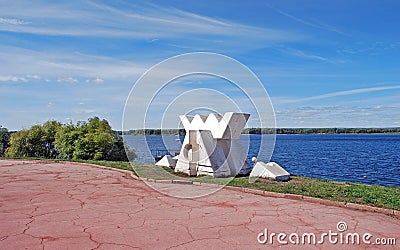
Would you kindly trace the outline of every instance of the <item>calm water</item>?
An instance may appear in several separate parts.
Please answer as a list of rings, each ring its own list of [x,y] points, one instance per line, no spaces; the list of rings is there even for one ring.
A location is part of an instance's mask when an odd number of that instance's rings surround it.
[[[276,138],[275,148],[271,160],[276,162],[286,169],[292,174],[341,181],[359,182],[370,184],[375,184],[400,187],[400,135],[396,134],[360,134],[358,135],[277,135]],[[152,150],[167,148],[172,154],[179,151],[181,146],[177,136],[167,136],[163,137],[159,136],[126,136],[125,138],[128,144],[137,151],[139,157],[137,161],[150,163],[154,162],[154,158],[148,150],[147,143]],[[241,138],[246,149],[249,144],[248,151],[248,158],[256,156],[262,139],[266,146],[271,145],[270,137],[257,135],[243,135]],[[269,155],[268,151],[265,147],[259,151],[258,159],[262,161],[266,161]],[[164,148],[162,138],[164,138]],[[362,176],[366,176],[365,180]]]

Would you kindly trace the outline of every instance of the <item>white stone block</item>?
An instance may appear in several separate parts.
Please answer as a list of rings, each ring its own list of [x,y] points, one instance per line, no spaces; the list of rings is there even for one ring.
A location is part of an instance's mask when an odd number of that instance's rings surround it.
[[[284,169],[276,163],[274,162],[265,163],[260,161],[258,161],[253,168],[253,169],[250,174],[250,178],[259,178],[257,177],[265,178],[269,178],[280,181],[286,181],[290,179],[290,174]]]
[[[169,155],[166,155],[158,161],[155,165],[160,166],[162,166],[174,168],[176,166],[177,160],[173,158],[173,157]]]

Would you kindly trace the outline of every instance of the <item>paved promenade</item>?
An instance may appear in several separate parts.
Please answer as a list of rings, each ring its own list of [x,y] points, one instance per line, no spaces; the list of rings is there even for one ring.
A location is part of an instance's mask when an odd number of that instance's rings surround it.
[[[400,249],[400,220],[383,214],[355,210],[281,198],[266,197],[224,189],[205,197],[193,199],[183,199],[166,196],[152,189],[141,181],[134,179],[127,173],[75,163],[53,163],[49,162],[0,160],[0,249],[267,249],[273,247],[288,249],[357,249],[361,248],[382,249]],[[348,233],[360,235],[360,245],[346,244],[346,237]],[[194,188],[194,185],[174,184],[162,184],[167,189]],[[365,244],[385,241],[388,242],[387,238],[396,238],[396,246]],[[308,236],[313,241],[311,234],[316,235],[316,241],[323,239],[324,244],[308,244]],[[295,242],[299,236],[299,245],[294,246],[290,241]],[[279,244],[277,236],[280,232],[282,236]],[[337,244],[329,243],[337,239]],[[303,238],[306,244],[301,244]]]

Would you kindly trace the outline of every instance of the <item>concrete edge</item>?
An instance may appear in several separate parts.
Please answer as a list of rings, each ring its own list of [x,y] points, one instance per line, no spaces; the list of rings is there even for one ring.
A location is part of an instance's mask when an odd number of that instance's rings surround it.
[[[120,169],[109,167],[99,165],[88,163],[73,162],[67,161],[61,161],[57,163],[61,163],[63,162],[72,163],[76,163],[87,166],[92,167],[99,168],[103,170],[108,170],[115,171],[126,174],[128,175],[124,176],[132,179],[138,179],[133,177],[136,175],[132,175],[133,172],[128,170]]]
[[[132,171],[120,169],[109,167],[88,163],[68,161],[40,160],[25,160],[28,162],[35,162],[36,164],[45,163],[67,163],[78,164],[91,167],[99,168],[104,170],[115,171],[122,173],[127,174],[125,177],[136,180],[156,182],[157,183],[182,184],[185,185],[198,185],[214,187],[221,187],[227,190],[233,191],[253,194],[262,196],[266,197],[281,198],[295,200],[301,200],[306,201],[312,203],[316,203],[324,205],[331,206],[347,208],[353,210],[357,210],[378,213],[392,216],[400,220],[400,211],[398,210],[375,207],[367,205],[345,202],[334,201],[313,197],[291,194],[278,193],[274,192],[260,190],[256,189],[246,188],[234,186],[221,185],[217,184],[196,182],[187,180],[159,180],[139,177]]]
[[[171,182],[176,184],[180,184],[191,185],[193,184],[193,181],[185,180],[174,180],[174,178]]]
[[[162,180],[148,179],[150,181],[157,183],[164,183],[169,184],[173,183],[173,180]]]

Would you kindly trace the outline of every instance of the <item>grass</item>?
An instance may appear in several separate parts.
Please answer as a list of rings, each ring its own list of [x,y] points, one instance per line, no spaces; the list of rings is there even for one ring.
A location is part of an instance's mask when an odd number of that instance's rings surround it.
[[[291,180],[287,182],[279,182],[271,180],[259,179],[255,183],[250,183],[247,177],[225,178],[213,178],[209,176],[189,177],[182,174],[173,173],[172,169],[160,167],[154,165],[138,163],[121,162],[103,161],[72,160],[78,162],[89,163],[108,167],[134,171],[136,175],[152,179],[180,179],[219,184],[226,184],[231,186],[235,186],[262,190],[281,193],[295,194],[343,202],[348,202],[390,209],[400,210],[400,188],[396,187],[389,187],[377,185],[369,185],[357,183],[341,182],[298,176],[292,176]]]
[[[228,185],[257,189],[274,192],[295,194],[320,198],[329,200],[369,205],[377,207],[400,210],[400,188],[375,185],[369,185],[357,183],[341,182],[298,176],[292,176],[291,180],[287,182],[280,182],[269,180],[260,179],[254,183],[249,183],[247,178],[236,178]]]

